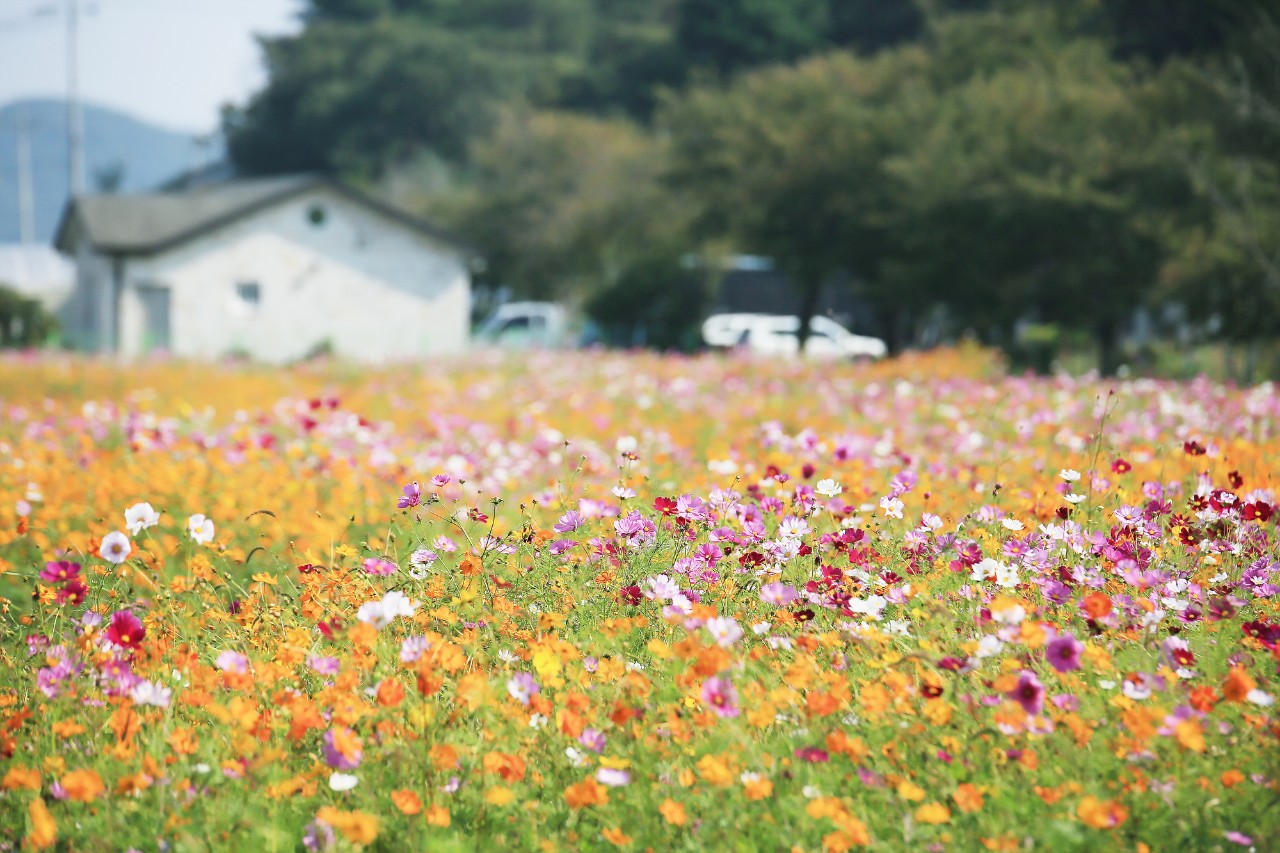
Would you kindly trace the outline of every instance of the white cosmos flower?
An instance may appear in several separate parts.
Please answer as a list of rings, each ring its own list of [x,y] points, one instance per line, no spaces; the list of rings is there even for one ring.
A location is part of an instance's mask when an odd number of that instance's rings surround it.
[[[1081,479],[1081,473],[1073,469],[1062,469],[1059,473],[1060,478],[1067,482],[1075,482]]]
[[[742,637],[744,633],[738,622],[732,617],[717,617],[706,620],[705,626],[719,646],[726,648],[732,646]]]
[[[993,635],[985,635],[979,641],[975,656],[979,659],[984,659],[992,656],[998,653],[1003,647],[1003,642],[997,637]]]
[[[985,558],[972,567],[970,578],[971,580],[980,581],[986,580],[993,575],[998,576],[1000,571],[1006,568],[1003,564],[991,558]]]
[[[410,600],[404,593],[397,590],[389,590],[380,601],[367,602],[360,607],[357,612],[357,620],[373,625],[376,629],[380,630],[388,625],[399,616],[412,617],[416,611],[417,603]]]
[[[329,786],[332,790],[340,792],[345,792],[353,789],[358,783],[358,777],[354,775],[338,772],[333,772],[329,778]]]
[[[1274,700],[1272,696],[1259,689],[1255,689],[1248,692],[1246,696],[1246,700],[1256,705],[1265,707],[1273,704]]]
[[[814,491],[819,494],[829,497],[834,497],[840,495],[843,491],[842,487],[836,480],[827,478],[819,481],[815,486]]]
[[[1022,522],[1012,518],[1005,518],[1001,520],[1002,526],[1011,531],[1019,531],[1023,529],[1024,525]]]
[[[206,544],[213,541],[215,534],[214,523],[203,514],[194,514],[188,518],[188,530],[193,540],[198,544]]]
[[[125,561],[131,551],[131,544],[127,536],[119,531],[112,531],[103,537],[99,552],[101,557],[111,563],[118,565]]]
[[[895,497],[885,496],[880,499],[879,505],[887,517],[902,519],[903,515],[904,503]]]
[[[1072,493],[1064,496],[1064,500],[1072,504],[1078,504],[1086,500],[1086,496],[1078,494]]]
[[[171,689],[152,681],[143,681],[131,689],[130,696],[137,705],[165,708],[169,707],[172,694]]]
[[[996,584],[1002,587],[1009,588],[1017,586],[1019,582],[1017,567],[1002,565],[997,569],[996,576]]]
[[[140,502],[128,508],[124,514],[127,529],[131,535],[136,536],[143,530],[158,524],[160,515],[149,502]]]

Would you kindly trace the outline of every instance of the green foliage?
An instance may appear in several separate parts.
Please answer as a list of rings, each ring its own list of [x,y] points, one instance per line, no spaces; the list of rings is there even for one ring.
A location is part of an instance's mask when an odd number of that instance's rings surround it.
[[[0,348],[21,348],[41,346],[47,343],[57,330],[56,319],[35,299],[24,295],[0,282]]]
[[[1089,332],[1100,344],[1104,368],[1112,368],[1121,327],[1137,306],[1181,300],[1208,333],[1247,343],[1280,331],[1280,26],[1263,0],[658,0],[311,0],[302,33],[265,42],[270,76],[267,88],[225,118],[233,157],[247,172],[335,171],[396,187],[396,196],[469,236],[488,255],[488,280],[523,296],[563,299],[591,310],[626,339],[683,294],[672,260],[708,247],[773,256],[811,301],[822,281],[844,273],[895,347],[910,344],[926,321],[946,338],[968,331],[1008,347],[1015,323],[1053,324],[1067,334]]]
[[[662,350],[688,351],[699,347],[699,322],[709,302],[709,290],[703,272],[682,264],[678,256],[655,255],[640,259],[626,269],[614,284],[595,293],[585,307],[585,312],[602,328],[606,343],[623,346],[646,346]]]
[[[626,121],[598,119],[560,112],[515,110],[505,113],[490,137],[476,144],[471,152],[473,191],[465,197],[437,201],[453,224],[488,249],[486,276],[498,284],[518,286],[522,293],[538,298],[557,298],[580,303],[595,291],[615,286],[638,260],[672,254],[683,233],[684,214],[677,195],[666,191],[658,182],[664,149],[650,136]]]
[[[677,41],[692,65],[712,67],[723,75],[742,68],[776,62],[787,62],[810,53],[825,43],[827,32],[827,0],[682,0],[677,28]]]
[[[1048,15],[1030,11],[1015,17],[993,14],[958,16],[936,22],[927,48],[903,47],[866,60],[839,53],[792,68],[768,69],[725,88],[706,87],[671,102],[664,116],[674,140],[676,181],[699,183],[706,225],[733,232],[746,244],[780,258],[802,282],[845,269],[858,272],[863,296],[890,317],[937,302],[956,322],[980,330],[1005,329],[1028,312],[1043,322],[1096,326],[1100,337],[1113,339],[1122,319],[1154,281],[1165,258],[1160,203],[1170,194],[1190,196],[1183,168],[1165,155],[1166,126],[1153,126],[1144,108],[1144,91],[1096,39],[1064,38]],[[885,331],[893,338],[900,324],[890,321]],[[1106,293],[1105,311],[1094,297]]]
[[[504,99],[529,93],[535,61],[481,40],[458,40],[449,31],[426,24],[387,18],[368,24],[316,22],[299,35],[265,42],[271,83],[243,109],[226,117],[232,156],[248,172],[333,171],[375,173],[425,147],[456,156],[491,123],[494,105]]]

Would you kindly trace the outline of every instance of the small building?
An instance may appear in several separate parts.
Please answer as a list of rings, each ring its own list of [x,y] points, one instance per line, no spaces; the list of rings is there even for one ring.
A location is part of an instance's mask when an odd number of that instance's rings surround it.
[[[280,364],[323,352],[365,362],[409,359],[464,350],[469,339],[471,250],[440,229],[332,180],[310,175],[233,180],[144,194],[78,196],[66,206],[54,245],[73,260],[76,268],[75,288],[59,314],[64,340],[74,348],[132,356],[161,351],[185,358],[208,359],[236,356]]]

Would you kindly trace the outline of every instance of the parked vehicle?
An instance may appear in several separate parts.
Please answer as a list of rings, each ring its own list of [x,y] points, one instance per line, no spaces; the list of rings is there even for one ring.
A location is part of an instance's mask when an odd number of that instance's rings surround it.
[[[570,341],[570,326],[568,313],[564,307],[556,303],[527,301],[503,303],[480,326],[473,336],[479,345],[514,349],[553,348],[568,345]]]
[[[791,356],[799,353],[800,318],[796,316],[751,314],[723,314],[710,317],[703,323],[703,337],[707,344],[714,347],[741,347],[758,354]],[[833,359],[880,359],[887,354],[887,345],[881,339],[853,334],[831,318],[816,315],[810,322],[810,336],[805,349],[805,357]]]

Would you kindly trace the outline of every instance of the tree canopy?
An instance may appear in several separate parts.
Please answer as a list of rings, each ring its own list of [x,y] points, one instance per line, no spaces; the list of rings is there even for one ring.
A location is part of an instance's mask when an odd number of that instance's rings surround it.
[[[619,334],[673,345],[685,335],[635,331],[696,321],[696,311],[674,310],[682,295],[703,302],[715,283],[687,260],[734,252],[769,255],[810,298],[834,276],[848,282],[896,347],[918,340],[925,322],[1008,346],[1028,323],[1094,336],[1111,368],[1118,339],[1134,310],[1177,302],[1218,318],[1201,330],[1247,341],[1280,333],[1280,206],[1280,54],[1276,15],[1260,0],[874,0],[310,0],[301,33],[263,42],[270,76],[263,90],[225,116],[230,151],[246,172],[331,171],[377,186],[410,187],[399,196],[471,237],[488,253],[488,281],[522,295],[566,299],[622,329],[628,316],[641,318]]]

